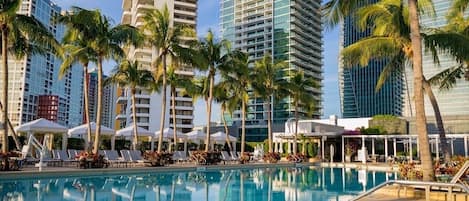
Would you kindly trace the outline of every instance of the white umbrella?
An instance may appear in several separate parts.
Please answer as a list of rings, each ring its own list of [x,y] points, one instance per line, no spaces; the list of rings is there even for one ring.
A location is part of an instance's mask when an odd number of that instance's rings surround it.
[[[21,125],[16,127],[15,130],[17,132],[22,132],[41,133],[66,133],[68,129],[65,127],[61,125],[43,118],[38,119]]]
[[[132,137],[133,135],[134,130],[134,126],[133,125],[125,128],[121,129],[117,131],[116,132],[116,136]],[[137,130],[138,136],[148,136],[153,137],[154,135],[154,133],[147,130],[143,128],[139,127],[137,127]]]
[[[172,139],[174,137],[173,134],[174,130],[171,128],[165,128],[163,131],[163,138],[166,139]],[[187,136],[183,134],[182,133],[177,131],[176,134],[177,138],[179,139],[183,139],[187,138]],[[159,129],[158,131],[155,132],[155,138],[158,139],[159,139],[160,133]]]
[[[88,134],[87,133],[88,124],[84,124],[79,126],[78,126],[68,130],[68,136],[71,137],[80,137],[80,138]],[[115,134],[115,130],[112,129],[101,125],[101,134],[104,135],[113,135]],[[94,122],[90,122],[90,125],[92,134],[94,134],[96,130],[96,123]]]
[[[211,140],[217,143],[222,143],[226,142],[226,134],[223,132],[217,132],[211,135]],[[228,137],[230,142],[236,142],[237,140],[237,138],[230,135]]]
[[[191,140],[197,142],[195,141],[201,140],[205,140],[206,136],[206,135],[203,131],[199,130],[195,130],[193,131],[192,131],[186,134],[188,140]]]

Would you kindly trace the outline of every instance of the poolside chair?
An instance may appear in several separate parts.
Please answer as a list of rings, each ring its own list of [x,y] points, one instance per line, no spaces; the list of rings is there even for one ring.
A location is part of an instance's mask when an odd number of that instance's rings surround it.
[[[151,162],[147,160],[142,157],[142,154],[140,150],[131,150],[129,151],[131,159],[131,160],[140,164],[144,164],[145,165],[146,163],[150,163]]]
[[[54,157],[64,162],[71,163],[79,162],[78,161],[78,160],[74,158],[70,158],[65,150],[55,150],[55,152],[57,155],[57,157]]]
[[[239,156],[235,151],[231,151],[231,153],[230,151],[232,159],[237,161],[237,159],[238,161],[240,157]]]
[[[71,158],[76,158],[79,154],[77,150],[73,149],[69,149],[67,151],[70,159]]]
[[[118,168],[119,166],[119,164],[123,164],[127,165],[128,162],[124,160],[125,159],[119,157],[118,152],[115,150],[104,150],[104,158],[109,162],[111,166],[114,164],[116,164]]]
[[[231,156],[229,155],[227,151],[221,151],[221,158],[224,163],[231,162],[233,161]]]
[[[172,160],[176,162],[185,162],[189,160],[188,156],[187,155],[184,151],[176,151],[174,152],[173,153]]]

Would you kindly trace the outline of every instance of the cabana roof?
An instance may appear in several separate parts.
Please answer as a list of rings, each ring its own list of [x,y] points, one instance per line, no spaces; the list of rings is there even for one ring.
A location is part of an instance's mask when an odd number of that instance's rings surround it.
[[[48,120],[43,118],[38,119],[21,125],[16,127],[15,130],[17,132],[23,132],[42,133],[65,133],[69,130],[66,127],[54,122]]]

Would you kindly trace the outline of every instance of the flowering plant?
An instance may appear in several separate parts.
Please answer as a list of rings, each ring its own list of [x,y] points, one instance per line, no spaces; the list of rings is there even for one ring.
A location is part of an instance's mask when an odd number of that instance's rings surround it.
[[[170,153],[164,152],[160,152],[160,153],[156,151],[150,152],[151,151],[146,151],[144,154],[144,159],[150,161],[151,166],[164,166],[164,165],[172,163],[172,154]]]
[[[75,157],[79,162],[80,167],[83,168],[105,168],[109,166],[108,160],[104,159],[104,156],[99,154],[95,154],[91,152],[82,151],[77,155]]]
[[[264,153],[263,160],[267,162],[274,163],[278,162],[280,159],[281,158],[279,153],[273,152],[269,152],[265,154]]]
[[[287,160],[291,162],[294,162],[299,163],[305,161],[306,161],[307,157],[303,154],[299,153],[295,154],[290,154],[287,156]]]
[[[356,153],[357,149],[357,146],[354,144],[349,144],[351,143],[345,145],[345,154],[349,156],[354,155],[352,154]]]

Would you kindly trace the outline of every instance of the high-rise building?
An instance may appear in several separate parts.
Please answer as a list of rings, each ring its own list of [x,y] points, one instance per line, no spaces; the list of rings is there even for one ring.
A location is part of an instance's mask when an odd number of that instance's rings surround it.
[[[53,119],[58,123],[70,127],[76,126],[82,124],[82,108],[83,104],[82,100],[83,94],[82,90],[83,74],[82,68],[77,65],[73,65],[70,70],[66,73],[62,79],[58,78],[59,67],[62,61],[49,52],[44,55],[27,55],[21,59],[16,59],[10,56],[8,61],[9,73],[9,99],[8,106],[9,118],[14,126],[34,120],[48,112],[55,112],[56,116]],[[53,18],[61,14],[61,8],[49,0],[23,0],[20,9],[18,13],[34,17],[42,23],[60,41],[64,34],[65,26],[55,23]],[[43,107],[39,108],[40,100]],[[40,110],[41,114],[37,114]],[[4,80],[0,80],[0,83]]]
[[[231,42],[233,48],[247,52],[252,63],[260,59],[266,54],[271,54],[275,60],[284,60],[289,64],[284,71],[300,70],[304,71],[305,75],[312,78],[320,84],[323,79],[322,61],[323,57],[322,26],[320,7],[321,1],[315,0],[221,0],[220,15],[222,37]],[[251,141],[261,141],[267,137],[267,112],[263,100],[250,97],[246,119],[246,140]],[[273,104],[273,123],[282,124],[294,115],[294,108],[291,99],[287,98]],[[307,118],[318,118],[322,112],[322,89],[311,89],[310,92],[318,102],[318,112]],[[241,113],[236,111],[233,118],[235,125],[240,125]],[[304,112],[300,112],[302,116],[306,116]]]
[[[101,121],[103,125],[110,128],[114,128],[114,122],[116,109],[115,108],[115,104],[117,97],[117,86],[112,84],[111,85],[107,85],[103,87],[102,101],[102,113],[101,117],[102,117]],[[89,110],[90,122],[96,122],[98,101],[97,102],[98,90],[98,74],[96,69],[92,69],[87,73],[88,91],[88,95],[89,107],[88,105]],[[83,113],[83,122],[87,122],[85,113]],[[104,75],[103,79],[104,80],[108,77]]]
[[[180,24],[195,29],[196,28],[197,8],[197,0],[123,0],[123,10],[122,23],[140,27],[143,25],[143,17],[146,10],[151,9],[162,9],[166,5],[169,10],[172,25]],[[145,90],[137,89],[136,104],[137,125],[151,131],[156,131],[160,129],[161,107],[161,94],[149,92]],[[176,126],[178,131],[185,133],[191,131],[193,127],[193,107],[192,98],[181,94],[181,89],[176,89]],[[122,126],[129,125],[133,122],[131,109],[132,104],[129,90],[118,90],[120,95],[116,102],[119,104],[116,119],[119,121],[115,124]],[[138,61],[143,69],[154,71],[151,67],[151,63],[158,56],[158,51],[149,46],[139,48],[132,48],[127,49],[129,58]],[[168,87],[167,105],[166,114],[165,127],[173,128],[172,119],[172,113],[170,113],[171,103],[170,99],[169,86]],[[184,66],[174,71],[180,76],[190,78],[194,76],[193,68],[189,66]]]
[[[365,67],[353,66],[355,67],[347,68],[339,61],[339,87],[341,107],[342,116],[345,118],[371,117],[375,115],[386,114],[401,116],[402,112],[403,96],[403,76],[401,72],[393,72],[379,91],[375,90],[380,74],[388,63],[386,60],[373,60]],[[370,36],[371,32],[370,30],[361,31],[355,26],[352,17],[347,17],[342,24],[341,30],[342,48],[346,47],[366,37]],[[376,0],[369,0],[364,4],[371,4],[376,2]]]
[[[467,104],[467,100],[469,100],[469,82],[463,79],[459,79],[453,89],[447,90],[440,90],[438,86],[432,86],[432,89],[438,102],[441,114],[444,116],[469,115],[469,104]],[[428,28],[436,28],[444,26],[447,24],[446,14],[451,7],[453,1],[443,0],[434,0],[433,2],[435,10],[435,16],[422,16],[421,21],[421,26]],[[424,76],[428,79],[445,69],[456,66],[457,64],[453,58],[444,54],[439,54],[439,65],[435,64],[432,55],[423,50],[423,68]],[[415,115],[415,108],[413,100],[413,73],[411,67],[406,67],[406,71],[409,87],[408,86],[410,96],[405,102],[404,115],[410,117]],[[425,112],[427,116],[434,116],[434,112],[428,99],[425,94]],[[452,128],[447,128],[450,133]]]

